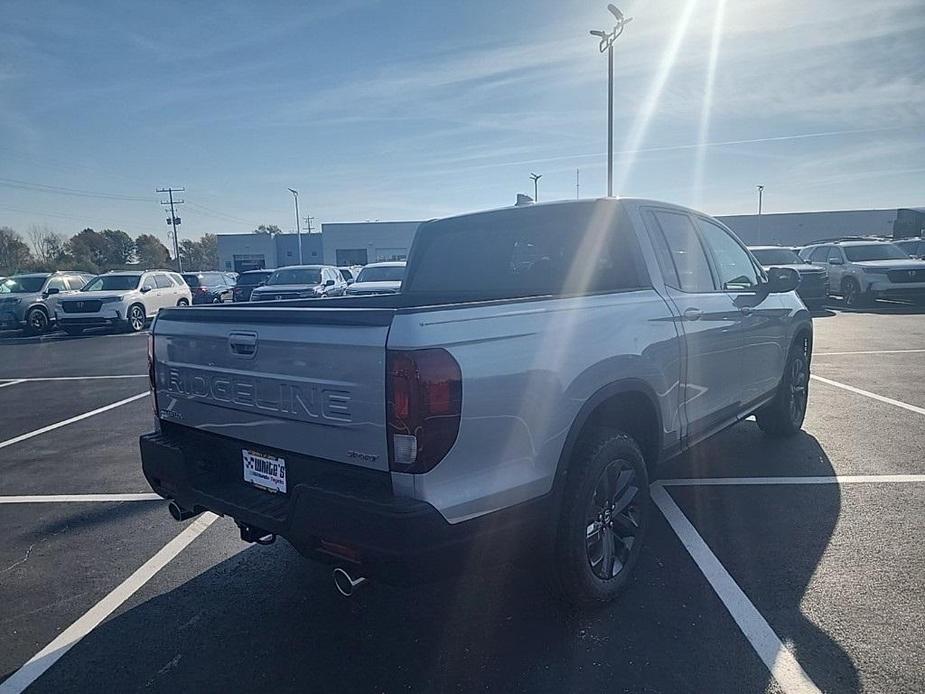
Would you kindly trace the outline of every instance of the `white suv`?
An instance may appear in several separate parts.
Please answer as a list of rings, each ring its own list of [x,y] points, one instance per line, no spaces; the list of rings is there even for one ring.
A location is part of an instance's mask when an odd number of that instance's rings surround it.
[[[191,304],[191,290],[180,275],[168,270],[148,270],[144,271],[118,271],[96,276],[76,295],[60,301],[56,309],[57,324],[70,335],[81,334],[85,328],[109,326],[117,326],[129,332],[139,332],[144,328],[148,320],[153,318],[162,307],[187,306]]]

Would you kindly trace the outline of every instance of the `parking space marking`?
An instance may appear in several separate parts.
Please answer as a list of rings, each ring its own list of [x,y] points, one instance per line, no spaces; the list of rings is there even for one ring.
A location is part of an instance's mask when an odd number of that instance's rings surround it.
[[[22,495],[0,496],[0,504],[50,503],[112,502],[161,501],[162,497],[153,493],[127,493],[125,494],[82,494],[60,495]]]
[[[764,618],[727,571],[679,507],[660,483],[655,482],[650,490],[652,498],[687,551],[727,609],[744,635],[784,692],[788,694],[820,691]]]
[[[920,407],[880,395],[836,381],[813,374],[811,379],[861,395],[882,402],[920,414],[925,416],[925,408]]]
[[[148,374],[131,374],[129,375],[101,375],[79,376],[40,377],[34,377],[20,378],[10,383],[0,384],[0,388],[17,383],[28,382],[47,382],[64,381],[87,380],[120,379],[148,378]]]
[[[24,382],[27,379],[14,379],[16,380],[11,380],[7,382],[1,383],[0,384],[0,388],[2,388]]]
[[[925,474],[895,474],[893,475],[855,475],[833,476],[804,476],[713,478],[682,478],[659,480],[655,484],[668,487],[677,486],[737,486],[760,485],[808,485],[831,484],[884,483],[925,483]]]
[[[209,527],[218,517],[207,511],[160,550],[117,587],[29,660],[0,685],[0,694],[20,694],[83,638],[99,625]]]
[[[823,356],[861,355],[897,354],[914,353],[925,353],[925,349],[901,349],[897,350],[874,350],[852,351],[844,351],[813,353],[812,357]]]
[[[146,391],[144,392],[119,401],[76,416],[9,439],[5,441],[0,442],[0,449],[13,445],[20,442],[90,417],[113,409],[148,396],[150,394]]]

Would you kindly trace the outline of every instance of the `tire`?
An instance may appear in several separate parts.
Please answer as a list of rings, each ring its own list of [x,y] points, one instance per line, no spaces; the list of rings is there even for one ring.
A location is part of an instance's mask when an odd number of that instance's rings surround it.
[[[862,292],[857,280],[851,277],[847,277],[842,282],[842,296],[846,306],[854,308],[858,308],[871,305],[873,300],[869,293]]]
[[[43,308],[35,307],[26,312],[26,332],[30,335],[38,335],[47,331],[50,324],[50,320],[48,315]]]
[[[600,605],[611,601],[621,593],[637,561],[647,527],[650,503],[646,464],[640,448],[633,438],[622,432],[611,430],[598,430],[591,434],[580,446],[570,463],[554,545],[552,568],[553,585],[563,599],[577,606]]]
[[[177,305],[179,307],[185,307],[189,306],[189,301],[184,298],[182,298],[178,300]]]
[[[125,323],[125,331],[131,333],[136,333],[140,332],[144,329],[146,322],[146,315],[144,307],[140,304],[134,304],[129,307]]]
[[[212,304],[220,304],[222,303],[222,299],[220,297],[216,297],[212,300]]]
[[[810,343],[808,337],[803,337],[794,344],[788,357],[784,373],[773,401],[756,412],[757,424],[766,435],[776,437],[792,436],[800,431],[805,417],[809,388],[809,365]]]

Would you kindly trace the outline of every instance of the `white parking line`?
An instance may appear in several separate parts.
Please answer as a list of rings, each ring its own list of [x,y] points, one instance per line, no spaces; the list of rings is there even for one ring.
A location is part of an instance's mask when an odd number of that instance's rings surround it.
[[[0,384],[0,388],[2,388],[24,382],[27,379],[14,379],[16,380],[11,380],[7,382],[1,383]]]
[[[39,377],[32,377],[20,378],[10,383],[0,384],[0,387],[17,383],[30,382],[45,382],[64,381],[87,380],[116,379],[128,379],[147,378],[148,374],[132,374],[128,375],[102,375],[80,376]]]
[[[113,409],[148,396],[149,394],[147,391],[111,404],[41,428],[4,441],[0,442],[0,449],[4,448],[34,437],[73,423]]]
[[[85,636],[98,626],[212,524],[218,518],[207,511],[166,545],[103,599],[62,632],[59,636],[37,653],[18,670],[0,685],[0,694],[20,694],[64,655]]]
[[[691,523],[661,484],[657,482],[651,488],[652,498],[688,552],[729,612],[742,632],[784,692],[789,693],[820,692],[816,686],[757,609],[723,566]]]
[[[761,485],[808,485],[831,484],[884,483],[925,483],[925,474],[896,474],[894,475],[865,475],[819,476],[761,477],[713,478],[683,478],[660,480],[656,483],[664,486],[738,486]]]
[[[124,494],[85,494],[63,495],[22,495],[0,496],[0,504],[50,503],[111,502],[160,501],[164,499],[155,493],[126,493]]]
[[[921,353],[925,352],[925,349],[901,349],[899,350],[873,350],[851,351],[821,352],[814,352],[812,357],[823,356],[861,355],[897,354],[914,353]]]
[[[925,408],[920,407],[906,403],[842,383],[813,374],[811,379],[836,387],[882,402],[920,414],[925,416]]]

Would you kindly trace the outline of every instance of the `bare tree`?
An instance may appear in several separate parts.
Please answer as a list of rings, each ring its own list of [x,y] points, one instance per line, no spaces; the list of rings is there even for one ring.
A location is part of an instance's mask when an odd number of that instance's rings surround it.
[[[54,263],[62,254],[65,248],[66,240],[63,236],[47,226],[32,225],[28,231],[29,240],[35,257],[40,263],[45,264]]]

